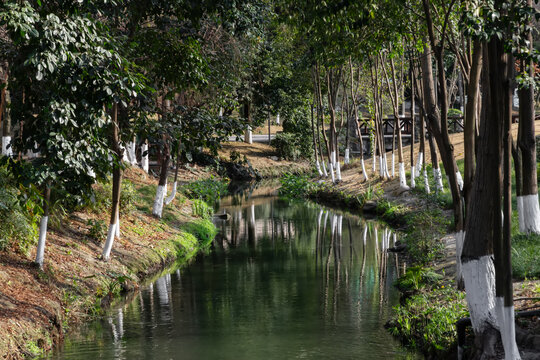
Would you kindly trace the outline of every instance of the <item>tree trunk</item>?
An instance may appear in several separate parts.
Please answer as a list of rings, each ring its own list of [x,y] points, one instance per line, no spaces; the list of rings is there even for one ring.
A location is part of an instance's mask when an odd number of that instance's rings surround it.
[[[112,111],[112,128],[111,147],[116,157],[114,160],[113,169],[112,200],[111,214],[109,228],[107,238],[104,247],[102,255],[104,261],[108,261],[109,259],[115,236],[119,233],[119,214],[120,198],[122,174],[121,162],[123,154],[120,145],[118,114],[118,105],[114,103]]]
[[[474,178],[475,166],[475,142],[476,134],[477,112],[479,93],[479,85],[482,66],[482,44],[479,40],[475,40],[473,48],[473,57],[471,66],[467,91],[467,96],[468,100],[466,106],[465,117],[464,140],[465,153],[464,168],[464,185],[463,189],[466,204],[470,201],[470,194]]]
[[[353,109],[353,114],[355,121],[359,142],[360,152],[360,157],[362,172],[364,176],[364,180],[367,181],[368,177],[364,161],[364,156],[363,152],[364,152],[363,140],[361,130],[361,120],[359,119],[356,98],[356,93],[354,90],[354,74],[352,62],[351,58],[349,58],[349,62],[351,75],[351,98]]]
[[[245,120],[246,118],[247,126],[244,139],[245,143],[252,144],[253,140],[252,135],[252,129],[251,124],[252,124],[250,104],[249,100],[245,100],[243,106],[243,111]]]
[[[312,130],[313,148],[315,156],[316,162],[316,168],[320,177],[324,173],[321,171],[318,153],[315,133],[314,118],[314,106],[312,103],[311,108],[311,124]]]
[[[166,195],[167,189],[167,184],[168,170],[170,162],[170,151],[168,138],[165,134],[162,138],[163,142],[163,146],[161,154],[161,168],[159,180],[158,185],[156,191],[156,195],[153,206],[152,214],[157,217],[161,219],[164,204],[164,200]]]
[[[173,185],[171,193],[165,200],[165,205],[167,205],[171,203],[174,199],[176,195],[177,191],[178,176],[180,164],[181,162],[181,143],[179,139],[178,141],[178,145],[176,157],[175,172]]]
[[[10,93],[4,88],[2,91],[2,102],[3,104],[1,109],[2,111],[2,152],[1,154],[5,156],[12,156],[13,152],[11,144],[11,116],[9,107],[10,101]]]
[[[534,86],[525,87],[519,88],[519,130],[518,147],[521,152],[522,164],[522,191],[521,195],[517,200],[521,206],[519,217],[523,220],[519,230],[524,233],[540,233],[540,209],[538,199],[537,174],[536,154],[535,131],[534,118],[535,120],[534,97]],[[534,63],[528,62],[526,71],[530,77],[534,78]],[[529,44],[532,48],[532,35],[529,31]]]
[[[450,141],[447,129],[446,102],[445,97],[444,74],[439,74],[439,78],[443,94],[440,97],[443,104],[442,109],[443,117],[435,102],[435,97],[433,85],[433,74],[431,68],[431,61],[430,48],[426,45],[424,54],[421,58],[422,70],[422,77],[424,85],[424,97],[426,114],[428,118],[428,126],[431,134],[435,137],[441,157],[444,166],[449,179],[449,184],[452,196],[454,216],[454,224],[457,231],[462,231],[463,227],[463,218],[462,199],[457,180],[458,176],[458,168],[453,153],[453,146]],[[438,63],[442,60],[442,56],[439,54]],[[442,179],[437,179],[440,188]],[[437,173],[438,178],[440,178],[440,169]],[[437,64],[440,68],[444,64]]]
[[[416,188],[415,179],[416,175],[415,174],[414,153],[415,145],[414,147],[415,141],[415,97],[416,95],[415,90],[415,86],[413,78],[413,73],[412,69],[413,65],[411,61],[410,79],[411,77],[411,106],[410,111],[411,121],[410,156],[410,162],[411,166],[410,170],[411,176],[411,188]],[[405,103],[405,98],[404,101]]]
[[[44,257],[44,253],[46,241],[47,234],[48,222],[50,211],[50,199],[51,189],[48,183],[45,188],[44,195],[44,199],[43,214],[40,221],[39,236],[38,244],[36,254],[35,263],[39,265],[40,269],[43,269]]]

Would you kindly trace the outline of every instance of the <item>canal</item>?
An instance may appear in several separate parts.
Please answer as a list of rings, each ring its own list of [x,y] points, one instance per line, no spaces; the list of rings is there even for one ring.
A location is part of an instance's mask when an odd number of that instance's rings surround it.
[[[145,286],[121,306],[111,310],[105,317],[85,325],[75,334],[68,336],[62,348],[49,355],[50,359],[345,359],[418,359],[417,355],[405,351],[383,327],[398,301],[399,294],[392,284],[401,270],[397,257],[387,252],[399,236],[382,224],[352,216],[308,202],[292,202],[280,200],[271,189],[254,188],[223,199],[218,212],[229,219],[214,219],[220,232],[209,251],[187,266],[172,270]]]

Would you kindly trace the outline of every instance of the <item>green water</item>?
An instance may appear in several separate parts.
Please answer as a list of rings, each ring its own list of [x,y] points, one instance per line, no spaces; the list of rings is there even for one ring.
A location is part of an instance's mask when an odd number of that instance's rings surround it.
[[[377,223],[343,215],[313,204],[283,202],[265,192],[257,195],[257,191],[224,200],[220,212],[227,211],[232,219],[215,221],[221,233],[214,242],[212,251],[187,267],[172,272],[145,287],[127,304],[111,311],[109,315],[84,327],[80,333],[69,336],[62,349],[51,355],[52,359],[417,359],[416,355],[407,352],[382,328],[398,299],[398,292],[391,286],[399,268],[395,255],[386,253],[385,249],[393,245],[394,237],[384,226]]]

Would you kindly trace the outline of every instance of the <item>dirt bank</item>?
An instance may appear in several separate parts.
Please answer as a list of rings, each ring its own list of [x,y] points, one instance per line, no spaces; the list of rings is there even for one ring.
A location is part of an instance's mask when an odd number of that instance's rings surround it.
[[[133,290],[146,278],[175,261],[187,261],[199,251],[199,243],[193,236],[182,231],[183,225],[194,220],[189,200],[179,195],[170,205],[166,206],[161,220],[151,216],[150,212],[157,181],[139,169],[128,169],[125,177],[135,185],[137,193],[134,210],[129,214],[121,214],[121,238],[115,241],[109,262],[103,262],[100,258],[104,239],[95,240],[89,234],[92,221],[102,220],[107,224],[108,214],[104,212],[80,211],[68,215],[58,223],[51,222],[46,244],[44,269],[40,270],[33,265],[34,247],[27,256],[11,251],[0,252],[0,358],[5,359],[20,359],[34,356],[49,350],[61,341],[66,330],[91,316],[99,314],[108,306],[117,294]],[[199,170],[185,171],[187,180]],[[199,173],[197,179],[207,173]]]

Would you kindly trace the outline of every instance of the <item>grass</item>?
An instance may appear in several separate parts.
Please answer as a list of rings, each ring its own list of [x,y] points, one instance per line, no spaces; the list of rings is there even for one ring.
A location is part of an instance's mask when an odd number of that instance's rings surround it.
[[[531,278],[540,278],[540,235],[536,234],[528,235],[520,234],[513,237],[512,248],[512,260],[513,276],[520,279]]]

